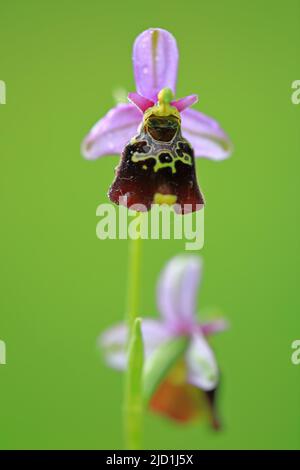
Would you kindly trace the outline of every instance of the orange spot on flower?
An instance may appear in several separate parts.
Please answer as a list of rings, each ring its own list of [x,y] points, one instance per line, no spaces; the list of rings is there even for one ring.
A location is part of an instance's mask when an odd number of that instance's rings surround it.
[[[203,418],[211,421],[213,427],[217,428],[217,423],[213,411],[213,403],[210,399],[209,394],[198,388],[187,383],[186,376],[186,368],[184,362],[181,362],[176,365],[167,378],[159,387],[150,402],[150,410],[181,423],[185,423]]]
[[[197,395],[197,390],[192,386],[187,384],[177,385],[167,380],[161,384],[161,385],[153,397],[150,404],[150,408],[154,411],[166,416],[179,422],[187,422],[197,418],[201,413],[199,407],[200,404]]]

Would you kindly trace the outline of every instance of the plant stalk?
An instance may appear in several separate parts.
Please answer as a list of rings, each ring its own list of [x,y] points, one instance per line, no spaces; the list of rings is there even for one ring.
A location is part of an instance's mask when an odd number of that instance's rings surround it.
[[[143,375],[144,351],[141,327],[141,318],[138,318],[140,294],[141,248],[141,238],[130,240],[129,250],[128,281],[128,305],[126,314],[126,318],[128,327],[127,362],[125,377],[124,404],[124,438],[125,448],[129,450],[139,450],[142,446],[143,399],[142,379]],[[138,212],[136,218],[141,217]]]

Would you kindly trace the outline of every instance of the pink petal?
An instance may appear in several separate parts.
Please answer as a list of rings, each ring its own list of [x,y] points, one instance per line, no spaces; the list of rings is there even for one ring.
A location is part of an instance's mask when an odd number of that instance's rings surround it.
[[[106,331],[100,336],[98,341],[99,347],[103,350],[105,359],[108,365],[113,368],[120,370],[125,370],[127,363],[126,351],[128,328],[123,322]],[[147,318],[142,320],[142,330],[145,352],[145,357],[148,358],[156,348],[160,344],[169,338],[169,333],[163,323],[153,319]]]
[[[186,361],[188,369],[188,382],[206,391],[215,389],[218,382],[218,369],[215,357],[213,352],[204,337],[201,333],[195,333],[192,337],[190,346],[186,354]]]
[[[171,329],[175,329],[180,333],[184,333],[195,322],[195,315],[197,295],[197,291],[201,277],[202,271],[202,266],[201,259],[196,256],[190,255],[181,255],[173,258],[167,265],[163,271],[159,280],[157,298],[159,310]]]
[[[120,154],[130,139],[137,133],[137,129],[142,120],[142,114],[134,105],[122,103],[113,108],[101,119],[93,127],[82,143],[81,151],[84,157],[91,160],[107,155]]]
[[[193,94],[195,95],[190,95],[180,99],[172,102],[172,106],[176,107],[179,112],[181,112],[185,110],[187,108],[191,106],[196,103],[197,103],[198,99],[198,95],[197,95]]]
[[[111,367],[120,370],[125,370],[127,361],[126,354],[126,347],[128,330],[126,324],[119,324],[105,331],[99,338],[98,343],[99,347],[103,350],[106,362]]]
[[[166,341],[170,338],[170,334],[165,324],[161,321],[149,318],[145,318],[147,319],[142,319],[142,331],[145,350],[145,357],[148,358],[155,350],[159,345]]]
[[[232,145],[228,137],[215,120],[193,109],[187,109],[181,114],[182,122],[182,129],[183,135],[190,143],[194,149],[195,157],[205,157],[214,160],[222,160],[230,156],[232,152]]]
[[[221,318],[220,319],[216,319],[206,323],[199,325],[199,327],[202,332],[205,336],[207,336],[224,331],[224,330],[228,329],[229,326],[227,321]]]
[[[152,101],[147,99],[137,93],[133,92],[132,92],[128,94],[128,98],[131,103],[132,101],[132,104],[136,105],[139,110],[144,113],[148,108],[153,106],[155,103]]]
[[[136,88],[139,94],[146,97],[156,102],[158,92],[163,88],[168,87],[175,93],[177,76],[178,56],[178,51],[175,38],[168,31],[157,28],[153,28],[145,31],[136,38],[133,49],[133,60],[134,72],[136,84]]]

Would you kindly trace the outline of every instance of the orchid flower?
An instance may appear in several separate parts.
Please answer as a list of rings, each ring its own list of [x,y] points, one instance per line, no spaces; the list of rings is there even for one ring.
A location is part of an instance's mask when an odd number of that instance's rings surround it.
[[[199,323],[196,317],[196,299],[198,286],[202,276],[202,263],[200,257],[184,255],[173,258],[166,266],[159,279],[157,293],[157,302],[162,318],[158,320],[148,318],[142,320],[142,331],[145,353],[146,365],[159,347],[171,339],[183,337],[187,339],[187,347],[182,358],[180,358],[156,390],[150,402],[150,408],[154,411],[180,422],[184,422],[206,414],[210,419],[213,426],[218,428],[218,420],[216,415],[214,399],[219,380],[218,366],[214,354],[206,340],[207,336],[225,329],[227,324],[222,318],[206,323]],[[101,334],[99,343],[104,352],[107,363],[112,367],[123,371],[127,366],[126,345],[128,330],[126,324],[120,324]]]
[[[110,110],[91,130],[82,144],[82,153],[88,159],[92,160],[107,155],[123,153],[117,170],[115,179],[109,191],[109,197],[114,202],[128,207],[138,204],[148,208],[157,200],[162,201],[166,195],[166,203],[177,203],[185,213],[184,205],[192,205],[192,211],[203,207],[204,200],[198,185],[196,177],[194,157],[204,157],[214,160],[222,160],[231,154],[231,144],[226,134],[215,120],[195,110],[188,108],[199,100],[196,94],[175,100],[178,60],[178,51],[175,38],[166,30],[155,28],[146,30],[136,38],[133,49],[133,61],[136,91],[128,94],[130,103],[120,104]]]

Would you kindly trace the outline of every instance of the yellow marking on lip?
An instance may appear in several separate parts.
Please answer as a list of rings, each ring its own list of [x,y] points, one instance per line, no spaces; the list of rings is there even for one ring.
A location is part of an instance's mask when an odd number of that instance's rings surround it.
[[[132,155],[131,160],[132,162],[136,163],[140,162],[146,162],[149,159],[154,159],[155,163],[153,170],[156,174],[160,169],[165,168],[171,168],[172,174],[176,174],[176,161],[180,161],[184,164],[192,166],[192,157],[188,154],[184,152],[182,156],[176,155],[178,154],[173,155],[164,149],[164,150],[160,151],[157,155],[149,154],[140,154],[137,152]],[[172,157],[172,161],[168,162],[161,162],[159,158],[162,153],[168,153]],[[146,167],[145,163],[144,163],[142,167],[143,169],[147,169],[143,167]],[[177,149],[179,148],[177,145]]]
[[[155,193],[154,198],[154,204],[158,204],[159,205],[165,204],[171,206],[175,204],[177,200],[177,196],[171,194],[167,194]]]

